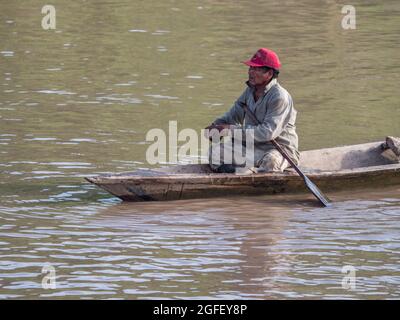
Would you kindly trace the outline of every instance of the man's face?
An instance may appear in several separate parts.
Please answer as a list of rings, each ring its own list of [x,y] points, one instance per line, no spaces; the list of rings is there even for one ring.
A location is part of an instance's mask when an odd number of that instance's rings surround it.
[[[249,67],[248,73],[249,79],[249,83],[254,86],[262,86],[267,85],[270,81],[273,75],[273,71],[271,70],[265,71],[264,67]]]

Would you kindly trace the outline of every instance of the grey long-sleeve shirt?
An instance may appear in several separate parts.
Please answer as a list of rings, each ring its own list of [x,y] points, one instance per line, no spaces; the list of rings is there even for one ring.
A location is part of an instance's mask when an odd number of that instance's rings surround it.
[[[254,97],[254,88],[249,85],[237,100],[229,111],[219,118],[214,121],[214,124],[226,124],[235,125],[236,128],[249,129],[254,129],[254,143],[256,158],[258,161],[265,153],[274,148],[269,141],[274,139],[286,150],[293,161],[297,164],[299,160],[298,141],[295,124],[297,112],[294,107],[293,101],[289,93],[274,78],[265,88],[264,95],[255,102]],[[244,111],[240,104],[245,102],[248,108],[253,112],[258,120],[261,124],[255,123]],[[245,131],[242,136],[245,137]]]

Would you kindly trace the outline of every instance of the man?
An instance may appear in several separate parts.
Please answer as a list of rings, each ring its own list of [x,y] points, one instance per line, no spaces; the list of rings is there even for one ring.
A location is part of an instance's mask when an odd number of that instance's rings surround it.
[[[247,165],[252,172],[266,171],[271,172],[281,172],[288,167],[288,163],[270,141],[274,139],[288,154],[291,159],[297,164],[299,160],[298,139],[295,129],[296,112],[290,94],[279,84],[277,80],[281,64],[277,55],[274,51],[266,48],[260,48],[251,59],[242,63],[249,65],[247,87],[234,104],[231,109],[205,129],[211,130],[215,129],[221,132],[233,132],[233,130],[242,130],[244,138],[249,129],[253,129],[251,136],[254,142],[254,154],[252,167]],[[238,164],[234,153],[233,159],[225,162],[223,150],[229,148],[228,152],[232,152],[232,142],[225,139],[218,144],[211,147],[209,157],[211,169],[216,172],[226,172],[230,173],[237,172]],[[246,112],[244,106],[254,114],[256,119]],[[246,137],[240,142],[245,147]]]

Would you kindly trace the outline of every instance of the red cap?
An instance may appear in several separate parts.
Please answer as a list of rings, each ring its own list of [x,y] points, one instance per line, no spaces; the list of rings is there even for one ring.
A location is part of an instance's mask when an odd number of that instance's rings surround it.
[[[260,67],[264,66],[272,68],[276,70],[280,70],[281,64],[277,54],[273,51],[269,49],[265,48],[261,48],[255,53],[251,59],[243,62],[245,64],[249,66],[256,67]]]

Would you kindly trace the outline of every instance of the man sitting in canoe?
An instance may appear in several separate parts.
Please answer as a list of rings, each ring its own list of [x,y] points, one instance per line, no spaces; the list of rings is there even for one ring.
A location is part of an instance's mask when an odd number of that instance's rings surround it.
[[[270,141],[274,139],[286,151],[295,164],[299,162],[298,139],[295,128],[296,112],[290,94],[279,84],[277,80],[281,64],[277,55],[274,51],[266,48],[260,48],[251,59],[242,63],[249,65],[247,87],[234,104],[231,109],[205,129],[211,130],[216,129],[220,132],[243,130],[243,138],[248,129],[252,129],[252,136],[254,143],[254,153],[252,166],[248,166],[252,172],[266,171],[271,172],[282,172],[290,165]],[[224,149],[232,152],[232,141],[221,140],[218,145],[219,149],[214,144],[210,149],[209,161],[211,169],[215,172],[230,173],[237,171],[238,163],[235,163],[235,155],[228,161],[224,161]],[[245,146],[245,138],[240,142]]]

